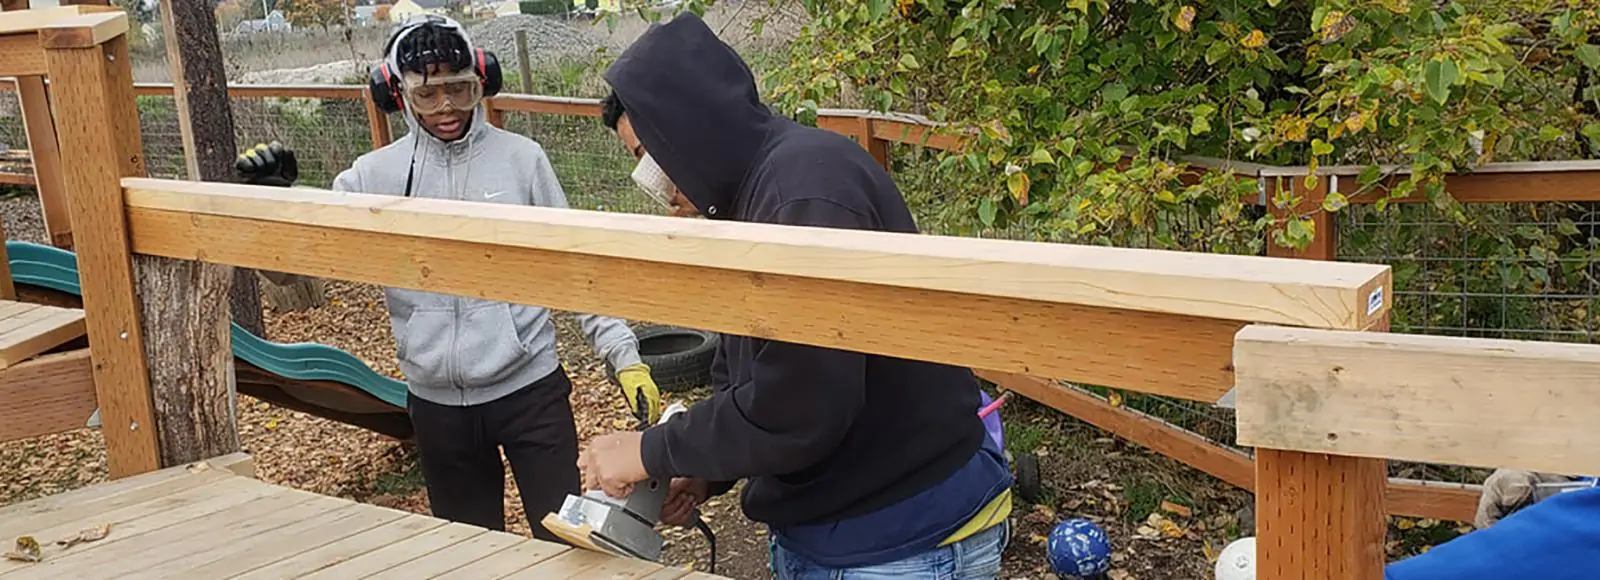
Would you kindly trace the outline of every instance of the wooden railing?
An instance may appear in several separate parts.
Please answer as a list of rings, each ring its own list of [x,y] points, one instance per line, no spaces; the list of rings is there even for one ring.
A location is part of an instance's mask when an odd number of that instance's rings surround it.
[[[1600,416],[1600,346],[1558,343],[1320,330],[1250,325],[1237,335],[1234,352],[1238,402],[1238,440],[1257,449],[1259,485],[1257,494],[1259,578],[1383,578],[1385,528],[1384,466],[1387,459],[1489,467],[1506,467],[1558,473],[1597,473],[1600,456],[1590,437]]]

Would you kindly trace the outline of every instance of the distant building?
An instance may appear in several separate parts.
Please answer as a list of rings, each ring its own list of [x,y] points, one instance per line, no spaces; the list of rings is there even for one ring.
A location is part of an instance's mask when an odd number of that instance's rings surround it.
[[[388,16],[390,21],[401,22],[410,17],[426,13],[444,16],[448,16],[449,9],[447,0],[399,0],[390,7]]]
[[[255,19],[242,21],[236,27],[234,33],[239,34],[250,34],[262,32],[284,32],[291,31],[294,27],[287,21],[281,10],[273,10],[263,19]]]

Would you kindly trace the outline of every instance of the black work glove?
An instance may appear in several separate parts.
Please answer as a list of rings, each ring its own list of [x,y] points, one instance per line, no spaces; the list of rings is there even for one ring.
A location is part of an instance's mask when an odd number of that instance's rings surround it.
[[[282,187],[291,187],[298,178],[298,165],[293,150],[274,140],[270,145],[259,143],[241,153],[236,160],[235,168],[246,184]]]

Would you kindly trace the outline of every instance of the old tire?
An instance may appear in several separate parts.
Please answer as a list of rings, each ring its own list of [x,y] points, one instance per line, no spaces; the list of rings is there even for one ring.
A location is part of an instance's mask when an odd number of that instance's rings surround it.
[[[1030,504],[1038,503],[1043,493],[1037,456],[1032,453],[1021,453],[1016,459],[1015,465],[1016,471],[1014,485],[1014,490],[1019,497]]]
[[[667,392],[682,392],[710,384],[711,367],[720,339],[718,334],[695,329],[672,326],[649,326],[636,329],[635,334],[639,342],[639,350],[642,361],[650,367],[652,377],[661,390]]]

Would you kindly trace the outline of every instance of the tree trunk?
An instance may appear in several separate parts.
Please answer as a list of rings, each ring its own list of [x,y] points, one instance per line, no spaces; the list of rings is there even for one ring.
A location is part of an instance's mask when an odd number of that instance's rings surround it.
[[[189,178],[197,180],[235,182],[234,165],[237,151],[225,69],[211,3],[191,0],[162,0],[161,5],[164,34],[174,82],[174,96],[178,111]],[[254,334],[265,337],[259,286],[253,271],[241,268],[234,271],[229,298],[232,321]]]
[[[245,328],[261,333],[260,297],[253,272],[230,267],[147,256],[134,257],[152,382],[160,424],[162,465],[174,465],[239,451],[229,317]],[[236,149],[224,68],[211,3],[199,0],[161,0],[161,13],[189,179],[208,181],[232,181]]]
[[[265,305],[277,312],[287,312],[321,307],[327,304],[323,279],[311,277],[297,277],[289,284],[274,284],[269,280],[261,286]]]

